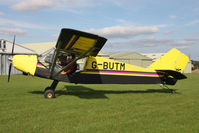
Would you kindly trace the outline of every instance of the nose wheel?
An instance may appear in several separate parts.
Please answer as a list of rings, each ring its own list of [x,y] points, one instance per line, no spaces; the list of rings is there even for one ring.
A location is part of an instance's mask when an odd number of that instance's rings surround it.
[[[44,98],[50,99],[55,98],[55,90],[57,85],[59,81],[55,80],[54,80],[50,87],[47,87],[44,91]]]
[[[44,97],[48,99],[50,99],[55,98],[55,94],[54,90],[53,90],[49,87],[47,87],[44,92]]]

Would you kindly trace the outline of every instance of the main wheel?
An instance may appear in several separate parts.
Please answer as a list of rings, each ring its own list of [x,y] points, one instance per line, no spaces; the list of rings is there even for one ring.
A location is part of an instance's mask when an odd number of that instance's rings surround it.
[[[171,93],[174,94],[177,92],[175,90],[171,90]]]
[[[55,97],[55,92],[51,89],[48,87],[47,87],[44,92],[44,97],[48,99],[56,98]]]

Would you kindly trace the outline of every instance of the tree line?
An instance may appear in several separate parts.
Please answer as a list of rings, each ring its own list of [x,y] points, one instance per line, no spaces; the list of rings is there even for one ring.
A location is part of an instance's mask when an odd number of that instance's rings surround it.
[[[197,61],[191,60],[191,61],[193,65],[192,70],[199,69],[199,61]]]

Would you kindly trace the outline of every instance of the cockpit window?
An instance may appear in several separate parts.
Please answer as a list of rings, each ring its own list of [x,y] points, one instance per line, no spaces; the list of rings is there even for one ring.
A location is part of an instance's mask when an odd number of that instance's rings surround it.
[[[54,48],[52,48],[48,50],[41,54],[38,58],[39,62],[41,63],[48,68],[50,68],[51,65],[53,60],[53,56],[56,49]]]
[[[56,49],[55,48],[51,48],[53,49],[50,49],[40,55],[38,59],[40,63],[42,63],[46,68],[50,69],[52,65],[53,61],[54,54]],[[72,54],[68,53],[65,53],[67,52],[61,53],[60,51],[60,54],[57,59],[56,61],[55,70],[56,71],[58,71],[62,69],[65,64],[62,62],[65,62],[67,58]],[[80,59],[75,63],[77,64],[76,69],[76,71],[81,71],[85,68],[83,66],[84,62],[84,59]]]

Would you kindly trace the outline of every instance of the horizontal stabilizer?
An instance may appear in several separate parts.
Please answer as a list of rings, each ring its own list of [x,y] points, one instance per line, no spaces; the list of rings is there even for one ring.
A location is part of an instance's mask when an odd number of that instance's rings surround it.
[[[157,70],[157,73],[163,73],[169,76],[175,77],[174,78],[179,80],[182,79],[186,79],[187,77],[183,74],[179,72],[171,70]]]

